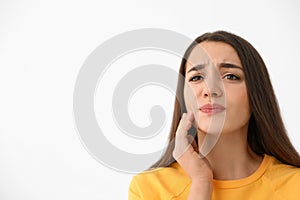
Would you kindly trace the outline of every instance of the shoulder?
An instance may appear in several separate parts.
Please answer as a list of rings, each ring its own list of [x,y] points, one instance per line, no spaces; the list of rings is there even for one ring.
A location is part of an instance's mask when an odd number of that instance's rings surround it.
[[[159,168],[143,172],[134,176],[131,181],[129,188],[129,200],[138,199],[169,199],[172,197],[178,196],[185,191],[190,184],[190,180],[183,170],[179,166],[176,162],[167,167]]]
[[[282,163],[275,158],[270,156],[271,164],[267,171],[266,176],[270,179],[276,181],[274,180],[281,179],[290,179],[299,178],[300,174],[300,168],[298,167],[297,167]]]
[[[294,199],[291,197],[297,197],[295,198],[300,199],[300,192],[299,188],[300,182],[300,168],[282,163],[276,159],[277,158],[272,157],[272,163],[271,165],[265,174],[265,177],[272,185],[273,190],[279,195],[288,199]]]

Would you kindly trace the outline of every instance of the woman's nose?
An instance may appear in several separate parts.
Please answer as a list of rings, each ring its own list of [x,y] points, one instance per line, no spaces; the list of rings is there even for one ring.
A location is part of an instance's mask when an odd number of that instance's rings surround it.
[[[222,82],[219,77],[220,76],[216,76],[218,75],[211,77],[206,79],[205,81],[205,85],[202,92],[203,92],[203,97],[215,98],[220,97],[223,95],[223,86]]]

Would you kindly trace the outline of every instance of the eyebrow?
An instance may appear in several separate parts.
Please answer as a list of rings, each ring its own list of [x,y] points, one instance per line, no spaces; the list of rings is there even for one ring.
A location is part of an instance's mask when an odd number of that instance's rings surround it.
[[[220,67],[223,68],[234,68],[239,69],[243,71],[243,68],[237,65],[229,63],[220,63]]]
[[[237,65],[229,63],[220,63],[220,68],[234,68],[239,69],[243,71],[243,68]],[[194,71],[199,71],[205,67],[207,65],[205,64],[201,64],[197,65],[188,70],[187,74],[188,73]]]
[[[197,65],[188,70],[187,74],[188,73],[192,71],[199,71],[205,67],[205,64],[201,64]]]

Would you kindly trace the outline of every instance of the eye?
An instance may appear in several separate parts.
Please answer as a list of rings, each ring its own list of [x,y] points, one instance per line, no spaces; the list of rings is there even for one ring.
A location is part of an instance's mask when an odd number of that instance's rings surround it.
[[[196,75],[192,77],[188,80],[191,82],[200,81],[198,80],[203,80],[204,78],[200,75]]]
[[[241,79],[237,76],[233,74],[226,74],[224,77],[224,79],[233,80],[239,80]]]

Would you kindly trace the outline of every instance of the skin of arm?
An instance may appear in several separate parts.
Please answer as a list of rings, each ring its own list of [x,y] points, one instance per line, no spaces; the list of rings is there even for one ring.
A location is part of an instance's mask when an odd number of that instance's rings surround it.
[[[213,182],[213,174],[211,166],[206,158],[200,158],[198,148],[194,139],[191,135],[188,135],[188,131],[191,127],[194,120],[194,117],[192,113],[184,113],[178,127],[176,134],[175,143],[175,148],[173,152],[174,157],[180,165],[181,165],[192,181],[192,183],[188,199],[191,200],[210,200],[212,195],[213,185],[212,180]]]
[[[210,180],[206,180],[208,181],[192,181],[192,183],[189,195],[188,200],[210,200],[212,195],[213,185],[212,181]]]

